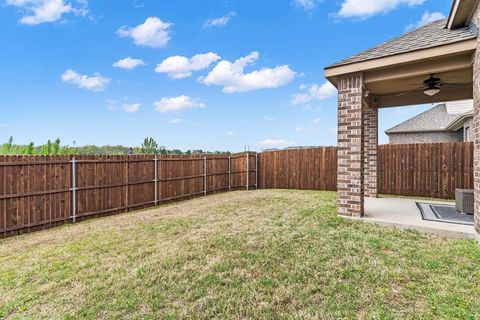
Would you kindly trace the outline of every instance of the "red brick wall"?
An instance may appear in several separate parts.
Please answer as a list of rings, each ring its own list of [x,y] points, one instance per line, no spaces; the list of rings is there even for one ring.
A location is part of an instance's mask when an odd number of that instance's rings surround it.
[[[480,43],[477,39],[477,49],[475,55],[473,69],[473,88],[474,106],[473,129],[474,155],[474,168],[475,210],[475,228],[478,233],[480,233]]]
[[[365,187],[364,194],[368,197],[378,197],[378,177],[377,173],[378,165],[378,109],[374,108],[366,108],[363,113],[364,133],[364,161]]]
[[[338,88],[338,161],[337,184],[337,194],[338,214],[347,216],[362,217],[364,210],[364,183],[363,168],[364,164],[363,141],[363,115],[364,109],[362,104],[363,98],[363,78],[361,74],[343,77],[339,79]]]

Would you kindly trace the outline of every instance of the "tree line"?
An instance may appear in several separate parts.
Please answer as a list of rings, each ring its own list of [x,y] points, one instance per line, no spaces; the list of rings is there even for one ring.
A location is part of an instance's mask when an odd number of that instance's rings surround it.
[[[76,146],[62,145],[59,138],[53,141],[49,140],[45,144],[36,146],[33,142],[26,145],[19,144],[15,144],[12,136],[7,141],[7,142],[0,145],[0,155],[118,155],[141,154],[178,154],[176,155],[186,154],[215,153],[213,154],[225,153],[220,151],[211,152],[207,152],[200,149],[183,151],[178,149],[167,149],[163,146],[159,146],[155,139],[151,137],[145,138],[141,146],[131,147],[120,145],[110,146],[112,145],[98,146],[94,145]]]

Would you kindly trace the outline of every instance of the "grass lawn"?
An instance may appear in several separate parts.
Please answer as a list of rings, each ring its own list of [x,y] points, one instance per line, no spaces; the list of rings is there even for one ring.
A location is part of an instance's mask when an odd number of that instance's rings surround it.
[[[404,318],[436,319],[443,318],[480,319],[480,248],[474,241],[451,240],[411,231],[403,231],[335,217],[335,193],[310,191],[259,190],[261,191],[225,193],[167,205],[152,209],[98,219],[0,241],[0,318],[14,319],[21,318],[154,319],[201,318],[236,319],[241,318],[270,319]]]

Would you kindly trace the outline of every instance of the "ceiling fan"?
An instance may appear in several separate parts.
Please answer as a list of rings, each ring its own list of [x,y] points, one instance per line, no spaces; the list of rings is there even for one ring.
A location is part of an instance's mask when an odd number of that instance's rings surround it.
[[[424,93],[425,94],[429,96],[433,96],[439,93],[442,87],[458,88],[463,87],[464,87],[471,84],[465,83],[446,83],[441,80],[441,78],[435,76],[435,74],[430,74],[430,77],[423,81]]]
[[[428,78],[422,82],[422,87],[424,94],[430,96],[434,96],[440,92],[442,88],[459,88],[472,85],[468,83],[447,83],[443,82],[441,78],[438,77],[434,74],[430,74]],[[409,93],[418,91],[420,89],[418,88],[411,90],[397,94],[400,95],[404,95]],[[414,83],[411,85],[418,85],[418,83]]]
[[[423,81],[423,84],[425,88],[424,93],[429,96],[433,96],[440,92],[440,87],[443,85],[440,78],[435,77],[435,75],[431,74],[429,78]]]

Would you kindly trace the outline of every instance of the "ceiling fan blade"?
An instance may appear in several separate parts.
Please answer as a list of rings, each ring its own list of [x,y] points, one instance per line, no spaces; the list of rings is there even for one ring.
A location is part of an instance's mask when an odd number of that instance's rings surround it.
[[[402,92],[394,94],[393,94],[390,96],[396,97],[405,95],[410,93],[417,92],[422,92],[420,91],[424,89],[422,88],[418,88],[410,90],[409,90]]]
[[[442,82],[441,87],[446,87],[459,88],[471,86],[473,85],[470,83],[443,83]]]

